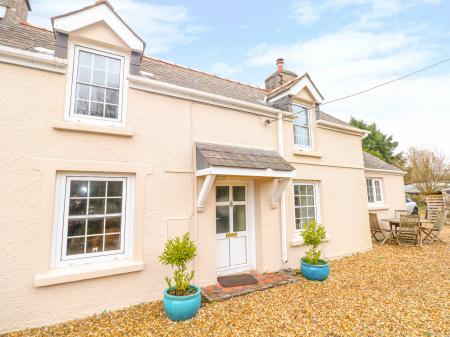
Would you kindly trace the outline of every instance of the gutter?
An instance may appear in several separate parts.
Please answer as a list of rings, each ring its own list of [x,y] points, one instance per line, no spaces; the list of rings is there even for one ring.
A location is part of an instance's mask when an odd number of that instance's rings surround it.
[[[223,107],[260,115],[260,116],[271,117],[277,116],[280,114],[280,110],[267,106],[253,103],[220,95],[208,93],[200,90],[188,88],[181,86],[165,82],[133,75],[128,75],[129,84],[130,88],[156,93],[198,102],[210,104]],[[283,115],[288,115],[288,111],[283,111]]]
[[[364,168],[364,170],[367,174],[368,171],[369,173],[372,172],[383,174],[382,173],[398,175],[403,175],[407,174],[407,172],[400,170],[396,170],[380,169]]]
[[[15,48],[0,45],[0,62],[23,66],[31,68],[49,71],[59,73],[65,73],[66,71],[67,60],[56,57],[51,55],[39,53],[37,52],[27,51]]]
[[[281,236],[281,252],[282,250],[281,258],[283,263],[286,263],[288,260],[287,251],[286,216],[286,208],[285,210],[286,200],[285,192],[284,189],[280,197],[280,214]],[[284,142],[283,123],[282,112],[278,112],[278,121],[277,125],[278,129],[278,151],[281,156],[284,157]]]
[[[369,133],[368,131],[353,127],[349,126],[347,126],[336,123],[323,120],[318,120],[317,119],[316,124],[329,128],[336,129],[340,131],[345,131],[352,134],[361,136],[363,139],[367,137]]]

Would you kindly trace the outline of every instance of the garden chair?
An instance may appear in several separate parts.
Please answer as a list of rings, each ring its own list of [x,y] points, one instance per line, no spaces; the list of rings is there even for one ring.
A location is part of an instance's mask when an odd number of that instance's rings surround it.
[[[425,236],[422,241],[424,241],[428,239],[433,242],[437,240],[443,242],[445,242],[443,240],[439,238],[440,233],[441,233],[444,228],[445,225],[448,212],[447,210],[440,212],[437,216],[435,221],[434,222],[432,227],[422,227],[422,231],[425,235]]]
[[[388,239],[392,239],[392,233],[390,229],[384,228],[383,227],[380,223],[377,213],[369,213],[369,217],[371,233],[373,238],[378,242],[381,241],[382,240],[381,245],[385,243]],[[377,239],[377,234],[380,234],[384,237],[380,240],[378,238]]]
[[[401,209],[396,209],[398,210],[394,210],[395,218],[395,219],[399,219],[399,217],[401,214],[408,215],[410,214],[410,211],[409,210]]]
[[[411,242],[415,244],[419,244],[420,236],[420,219],[419,215],[400,215],[400,221],[399,226],[397,230],[396,237],[397,242],[400,246],[400,241],[404,241]]]

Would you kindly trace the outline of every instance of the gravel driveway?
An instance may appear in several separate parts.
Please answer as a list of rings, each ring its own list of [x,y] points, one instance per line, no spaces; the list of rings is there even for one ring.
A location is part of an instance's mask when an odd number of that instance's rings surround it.
[[[197,316],[188,322],[172,323],[164,315],[161,302],[155,302],[134,306],[127,309],[99,315],[58,325],[14,333],[9,336],[207,336],[329,336],[450,336],[450,263],[449,244],[436,243],[417,247],[384,245],[375,247],[372,251],[332,262],[330,279],[323,283],[309,282],[303,279],[297,283],[286,285],[222,302],[204,305]],[[446,242],[450,237],[450,228],[445,229]]]

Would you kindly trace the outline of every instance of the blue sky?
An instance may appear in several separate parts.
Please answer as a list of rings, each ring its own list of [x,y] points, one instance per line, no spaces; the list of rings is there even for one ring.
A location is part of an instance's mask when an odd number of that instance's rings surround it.
[[[285,67],[298,73],[309,72],[327,101],[351,93],[410,72],[450,56],[450,0],[332,0],[252,1],[110,0],[116,10],[147,42],[146,54],[241,81],[262,86],[265,77],[275,70],[275,58],[285,57]],[[400,143],[400,151],[414,145],[423,145],[440,149],[450,156],[450,102],[446,99],[450,92],[450,61],[448,63],[405,80],[361,96],[327,106],[324,110],[346,121],[352,116],[377,123],[382,130],[393,135]],[[87,0],[30,0],[33,11],[29,17],[29,22],[50,28],[50,17],[93,3]]]

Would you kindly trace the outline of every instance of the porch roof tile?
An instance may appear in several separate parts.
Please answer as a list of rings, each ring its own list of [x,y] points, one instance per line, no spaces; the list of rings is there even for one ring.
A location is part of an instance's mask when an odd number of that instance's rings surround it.
[[[284,171],[292,171],[296,169],[290,164],[276,151],[227,145],[208,143],[196,142],[197,156],[197,169],[204,169],[213,166],[220,166],[241,168],[264,169],[270,169]]]

